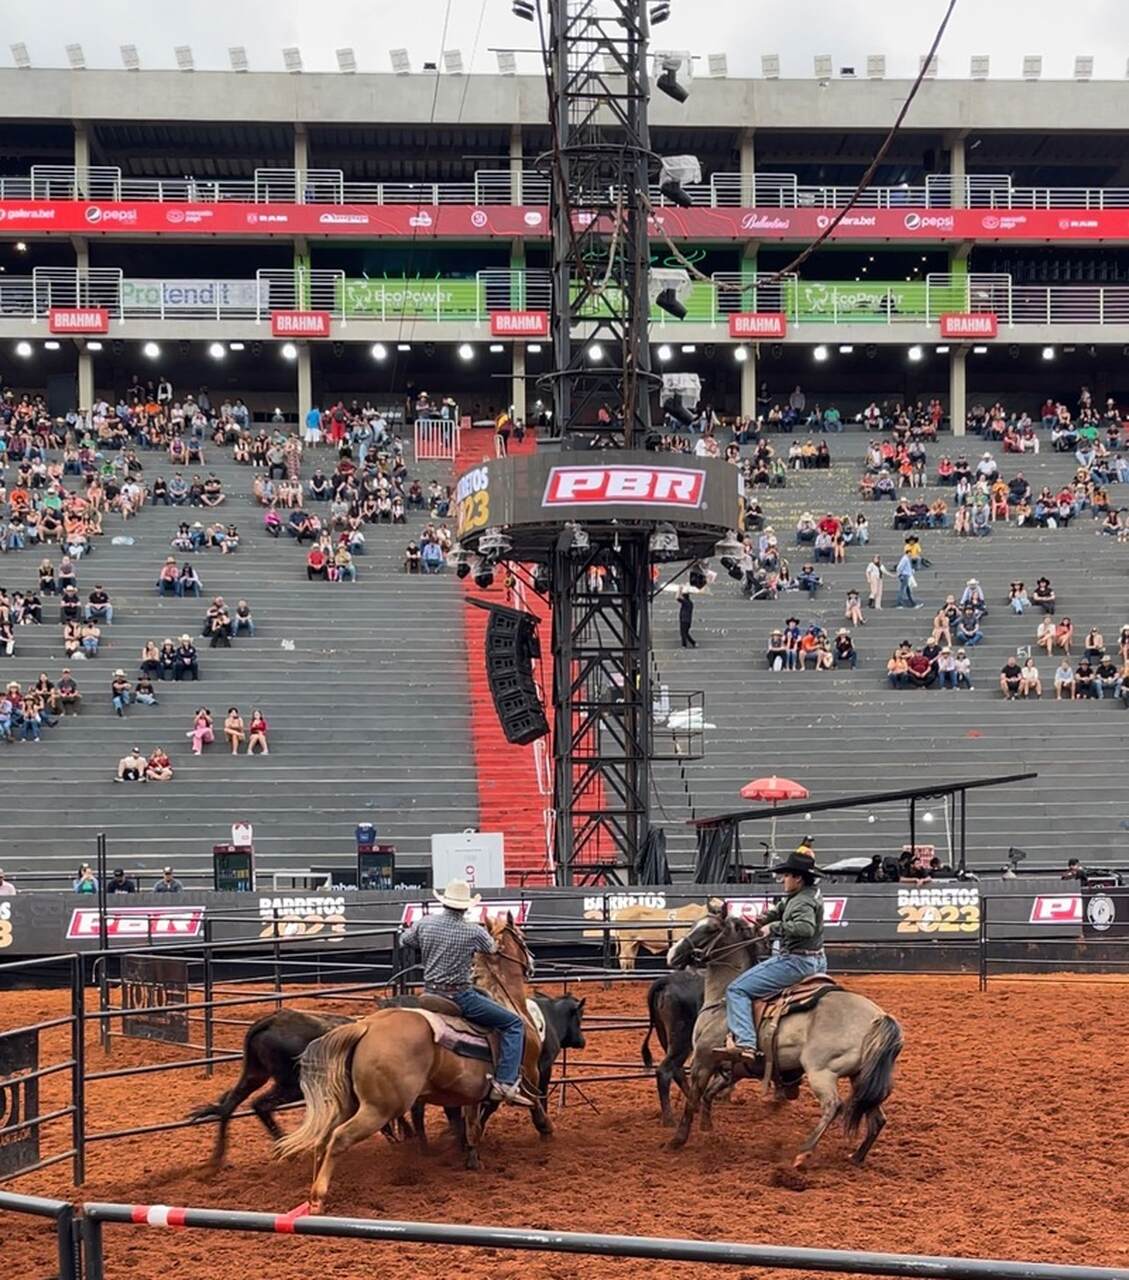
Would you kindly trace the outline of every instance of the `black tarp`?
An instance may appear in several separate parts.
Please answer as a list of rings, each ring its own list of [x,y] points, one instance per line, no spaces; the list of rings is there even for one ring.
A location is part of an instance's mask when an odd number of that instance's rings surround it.
[[[637,868],[637,883],[648,885],[669,885],[673,883],[666,851],[665,829],[652,827],[647,835]]]
[[[724,822],[715,826],[698,828],[698,847],[693,879],[695,884],[722,884],[731,881],[733,864],[735,857],[737,832],[736,823]]]

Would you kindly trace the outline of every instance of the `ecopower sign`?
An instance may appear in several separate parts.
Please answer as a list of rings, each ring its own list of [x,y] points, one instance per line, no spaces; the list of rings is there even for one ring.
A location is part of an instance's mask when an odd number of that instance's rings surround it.
[[[486,303],[485,288],[477,279],[453,279],[439,278],[428,280],[401,278],[359,279],[347,278],[340,282],[340,309],[349,317],[389,318],[460,319],[477,320],[485,314]]]

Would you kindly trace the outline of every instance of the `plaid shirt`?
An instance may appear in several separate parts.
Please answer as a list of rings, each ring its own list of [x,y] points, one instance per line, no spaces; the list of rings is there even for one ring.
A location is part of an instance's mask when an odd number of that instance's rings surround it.
[[[497,950],[493,937],[482,925],[468,922],[462,913],[445,908],[436,913],[425,916],[402,934],[401,943],[421,948],[424,969],[423,980],[426,989],[444,993],[468,990],[471,985],[471,965],[475,954],[479,952],[492,953]]]

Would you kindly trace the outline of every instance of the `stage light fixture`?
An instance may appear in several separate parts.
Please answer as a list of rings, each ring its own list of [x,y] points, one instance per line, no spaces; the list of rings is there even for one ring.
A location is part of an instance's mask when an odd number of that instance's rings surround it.
[[[26,341],[19,341],[16,345],[15,351],[18,356],[25,358],[30,358],[33,352],[31,343]]]
[[[854,346],[850,344],[839,345],[838,350],[840,354],[852,354],[854,351]]]
[[[83,47],[80,43],[69,43],[65,47],[69,65],[72,70],[82,70],[86,68],[85,57]]]
[[[393,71],[395,75],[405,75],[410,74],[411,70],[409,51],[405,48],[390,49],[390,58]]]
[[[397,352],[410,352],[412,348],[409,343],[397,343]]]
[[[551,576],[549,566],[545,564],[539,564],[534,567],[532,580],[534,590],[539,594],[544,596],[548,594],[551,586]]]
[[[214,359],[223,359],[226,354],[226,350],[223,344],[219,342],[212,342],[208,348],[210,356]]]
[[[587,531],[573,520],[564,524],[563,529],[557,540],[558,549],[565,553],[578,557],[587,553],[590,548],[590,537]]]
[[[660,192],[664,198],[679,207],[686,208],[693,207],[694,202],[691,196],[685,189],[686,185],[702,182],[700,161],[693,155],[666,156],[662,160],[659,175]]]
[[[374,343],[371,348],[371,354],[373,358],[378,361],[382,361],[386,359],[388,354],[386,346],[381,343]]]
[[[535,17],[535,9],[533,0],[512,0],[512,12],[514,16],[527,21],[533,22]]]
[[[749,358],[749,350],[744,346],[735,347],[734,356],[735,361],[742,364],[747,362]]]
[[[678,81],[676,74],[681,64],[681,58],[664,58],[662,65],[662,71],[656,81],[656,87],[673,100],[679,103],[683,103],[688,99],[689,93]]]
[[[228,51],[230,67],[233,72],[240,73],[245,73],[249,71],[249,61],[246,48],[245,46],[229,46]]]
[[[473,359],[474,355],[474,347],[467,343],[463,343],[458,346],[457,353],[460,359],[464,361],[469,361]]]
[[[289,73],[296,74],[302,72],[303,68],[302,58],[300,49],[295,46],[289,46],[282,49],[283,60],[285,70]]]
[[[474,572],[475,585],[482,590],[487,590],[493,585],[494,579],[494,568],[491,566],[487,566],[479,562]]]
[[[972,353],[975,355],[982,355],[987,354],[988,350],[987,346],[980,345],[972,347]]]
[[[460,580],[470,575],[474,558],[471,553],[456,543],[448,557],[448,564],[454,568],[456,575]]]
[[[343,74],[354,74],[357,70],[357,61],[354,49],[350,47],[336,49],[336,58],[339,72]]]
[[[180,71],[187,72],[195,71],[194,58],[191,46],[187,45],[178,45],[174,47],[174,54],[177,66]]]
[[[140,61],[138,47],[134,44],[124,44],[120,46],[120,53],[123,65],[127,71],[138,71],[140,68]]]
[[[156,342],[151,341],[144,343],[143,350],[143,354],[150,359],[157,359],[160,355],[160,347]]]
[[[652,26],[657,26],[669,19],[671,12],[671,8],[669,0],[656,0],[656,2],[651,4],[649,12],[650,22]]]
[[[245,348],[244,342],[234,341],[229,344],[229,350],[233,352],[242,352]]]
[[[678,534],[673,525],[665,522],[656,526],[649,539],[648,547],[651,557],[657,561],[665,561],[678,557],[680,547]]]
[[[481,557],[492,564],[508,556],[513,551],[513,545],[511,537],[499,529],[487,529],[480,538],[478,545],[478,550]]]
[[[281,348],[281,354],[284,359],[292,361],[296,359],[298,354],[297,347],[292,343],[285,343]]]
[[[658,308],[666,312],[676,319],[680,320],[686,317],[687,309],[678,299],[674,288],[666,288],[659,292],[655,301]]]
[[[940,345],[935,348],[936,354],[943,355],[949,354],[951,348],[947,345]]]
[[[542,350],[541,344],[532,343],[527,345],[527,352],[533,354],[540,354]]]
[[[735,530],[729,530],[724,537],[715,544],[714,553],[724,564],[726,560],[736,560],[744,554],[744,548],[742,543],[738,538]]]
[[[27,252],[28,246],[26,242],[21,240],[15,242],[14,247],[15,251],[22,253]]]
[[[10,51],[16,68],[22,70],[31,68],[31,62],[28,47],[25,42],[18,42],[10,44]]]
[[[497,54],[498,70],[500,75],[507,76],[512,76],[516,74],[517,69],[516,56],[514,52],[510,50],[498,50]]]

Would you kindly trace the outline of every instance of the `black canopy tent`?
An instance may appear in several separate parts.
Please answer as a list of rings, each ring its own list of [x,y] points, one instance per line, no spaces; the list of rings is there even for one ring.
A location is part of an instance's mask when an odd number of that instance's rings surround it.
[[[699,883],[722,883],[738,875],[743,866],[740,848],[740,825],[746,822],[820,812],[867,807],[900,802],[909,802],[909,841],[911,849],[916,848],[917,825],[916,808],[919,801],[943,799],[947,804],[952,796],[954,818],[958,820],[957,871],[966,871],[967,833],[967,791],[1031,780],[1038,776],[1035,771],[976,779],[932,783],[914,788],[850,795],[823,801],[804,801],[793,804],[747,809],[690,820],[688,824],[697,828],[698,846],[695,881]],[[724,879],[702,879],[707,872],[712,876],[724,870]]]

